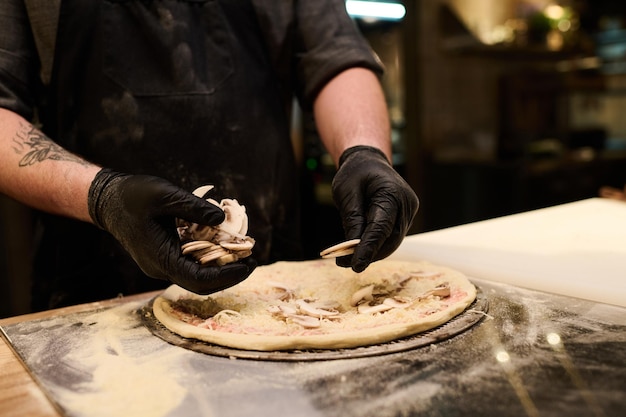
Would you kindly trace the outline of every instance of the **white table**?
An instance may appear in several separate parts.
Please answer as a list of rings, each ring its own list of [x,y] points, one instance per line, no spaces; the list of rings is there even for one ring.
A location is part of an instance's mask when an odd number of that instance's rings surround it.
[[[626,307],[626,203],[610,199],[593,198],[571,203],[419,234],[408,236],[393,257],[398,259],[415,260],[425,260],[459,269],[469,276],[551,293],[569,296]]]

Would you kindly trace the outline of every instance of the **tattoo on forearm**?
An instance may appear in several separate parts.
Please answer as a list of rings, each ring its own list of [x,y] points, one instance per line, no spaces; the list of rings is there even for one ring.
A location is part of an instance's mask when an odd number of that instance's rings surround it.
[[[71,153],[61,147],[31,125],[26,123],[20,123],[20,127],[13,140],[13,148],[16,154],[23,156],[18,163],[20,167],[30,166],[45,160],[67,161],[74,162],[85,165],[86,161]]]

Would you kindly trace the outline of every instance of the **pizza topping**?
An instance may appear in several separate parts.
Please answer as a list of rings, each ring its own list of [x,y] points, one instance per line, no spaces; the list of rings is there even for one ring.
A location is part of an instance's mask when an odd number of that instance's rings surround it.
[[[441,273],[436,271],[415,271],[410,273],[411,278],[429,278],[439,276],[441,275]]]
[[[200,318],[204,320],[213,317],[222,310],[221,306],[216,301],[209,297],[205,299],[182,298],[178,299],[175,303],[176,310],[179,310],[183,312]]]
[[[342,242],[332,246],[320,252],[320,256],[323,258],[335,258],[348,255],[353,254],[356,246],[360,243],[360,239],[353,239],[348,241]]]
[[[375,286],[372,284],[361,288],[352,295],[350,304],[352,306],[356,306],[361,303],[365,301],[366,302],[372,301],[374,299],[373,292]]]
[[[440,297],[441,298],[449,297],[451,293],[450,287],[449,283],[445,282],[437,286],[437,287],[430,291],[422,295],[422,298],[424,298],[431,295]]]
[[[298,299],[300,300],[296,300],[296,304],[299,308],[302,313],[313,317],[322,318],[335,318],[340,314],[336,307],[338,307],[338,303],[328,302],[318,302],[302,299]]]
[[[206,200],[221,208],[225,214],[225,220],[217,228],[219,241],[228,240],[231,236],[246,235],[248,228],[248,219],[245,208],[246,207],[239,204],[236,199],[222,199],[219,203],[212,199]]]
[[[419,278],[420,276],[412,272],[407,275],[402,276],[398,274],[393,274],[393,278],[395,279],[395,287],[398,288],[403,288],[414,278]]]
[[[392,297],[384,299],[383,304],[389,306],[393,308],[407,308],[413,304],[413,300],[409,299],[411,298],[406,297],[394,296],[396,297]]]
[[[363,303],[365,304],[360,304],[357,308],[358,313],[363,314],[370,314],[381,313],[392,309],[395,308],[391,306],[383,303],[375,305],[371,305],[370,303]]]
[[[270,305],[267,310],[272,314],[285,317],[290,315],[294,315],[297,313],[297,309],[295,307],[288,305]]]
[[[295,296],[293,289],[282,283],[271,281],[270,284],[273,290],[277,292],[278,294],[278,299],[282,301],[287,301],[292,299],[296,297]]]
[[[165,294],[154,302],[154,315],[167,327],[182,334],[210,342],[243,349],[264,350],[318,349],[354,347],[417,333],[441,324],[458,314],[475,298],[476,290],[465,276],[458,272],[424,263],[386,261],[374,263],[363,273],[356,275],[347,269],[337,268],[333,260],[316,260],[299,263],[282,262],[261,267],[251,278],[232,288],[213,294],[209,297],[191,294],[175,286],[170,287]]]
[[[220,266],[242,259],[251,255],[255,243],[254,239],[246,235],[248,228],[248,219],[244,205],[240,205],[235,199],[223,199],[219,202],[208,197],[207,201],[221,208],[225,214],[225,220],[218,226],[201,225],[180,219],[176,220],[177,230],[180,238],[183,242],[182,249],[184,255],[191,255],[199,264],[216,264]],[[193,194],[202,199],[212,188],[212,185],[198,187]]]
[[[276,317],[299,325],[306,328],[316,328],[320,327],[322,319],[335,319],[340,318],[339,303],[332,301],[325,302],[306,299],[296,299],[295,306],[287,303],[276,305],[270,305],[267,309],[270,313]]]
[[[306,328],[317,328],[321,326],[319,318],[310,315],[302,314],[298,314],[298,309],[290,305],[273,305],[268,307],[268,311],[274,315],[280,318],[294,323]]]
[[[226,309],[220,311],[213,316],[213,320],[218,321],[220,318],[229,316],[241,316],[241,314],[234,310]]]
[[[397,293],[405,289],[409,282],[416,277],[412,274],[404,275],[394,273],[390,279],[383,279],[381,284],[375,286],[373,294],[375,299],[379,298],[383,298]]]
[[[220,246],[225,249],[236,252],[248,251],[252,249],[254,245],[254,241],[245,238],[243,239],[234,239],[230,241],[221,241]]]
[[[451,295],[450,285],[446,282],[438,285],[434,288],[414,298],[403,296],[387,294],[373,294],[372,299],[368,300],[361,298],[356,304],[358,313],[363,314],[370,314],[381,313],[395,308],[402,309],[408,308],[412,306],[416,303],[431,297],[445,298]],[[372,285],[362,288],[352,297],[352,301],[358,298],[356,295],[361,292],[368,294]],[[399,287],[397,287],[392,290],[397,291]],[[367,292],[361,291],[367,288]]]
[[[321,326],[320,320],[316,318],[311,316],[294,314],[288,314],[286,318],[299,325],[306,328],[317,328]]]
[[[416,297],[403,296],[399,294],[406,286],[407,282],[415,276],[394,276],[393,282],[387,281],[382,285],[370,284],[362,287],[354,292],[350,300],[350,305],[355,308],[358,314],[371,314],[382,313],[394,309],[406,309],[412,307],[417,303],[430,297],[445,298],[450,296],[450,287],[448,283],[442,283]],[[318,327],[313,319],[317,320],[328,319],[333,320],[340,319],[342,315],[340,304],[334,301],[322,301],[303,298],[295,299],[295,305],[288,303],[295,298],[295,294],[290,288],[283,284],[271,282],[272,289],[278,289],[281,295],[277,298],[285,303],[270,306],[267,311],[282,319],[288,319],[305,327]],[[311,317],[305,320],[305,316]]]

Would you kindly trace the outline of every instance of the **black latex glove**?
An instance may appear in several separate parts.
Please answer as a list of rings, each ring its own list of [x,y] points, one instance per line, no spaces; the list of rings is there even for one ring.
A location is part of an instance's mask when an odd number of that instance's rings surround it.
[[[340,158],[339,167],[332,184],[333,199],[339,210],[345,234],[347,240],[360,238],[361,240],[353,255],[337,258],[337,266],[350,267],[356,272],[362,272],[370,263],[387,257],[398,248],[409,229],[419,207],[419,202],[415,193],[402,177],[396,172],[380,150],[367,146],[355,146],[344,151]]]
[[[88,199],[90,217],[96,225],[112,234],[130,254],[145,274],[151,277],[170,281],[190,291],[200,294],[209,294],[232,286],[246,279],[256,266],[256,262],[250,258],[220,267],[202,266],[193,260],[182,255],[181,244],[176,228],[175,219],[180,218],[199,224],[215,226],[223,222],[225,215],[220,208],[160,178],[151,176],[122,174],[103,168],[95,177],[90,187]]]

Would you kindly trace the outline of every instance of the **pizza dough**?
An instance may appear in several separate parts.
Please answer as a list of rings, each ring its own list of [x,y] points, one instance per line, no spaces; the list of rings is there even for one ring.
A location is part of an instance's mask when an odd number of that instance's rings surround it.
[[[236,286],[208,296],[200,296],[173,285],[153,301],[153,311],[156,318],[169,330],[181,336],[236,349],[266,351],[306,349],[328,349],[351,348],[387,342],[431,329],[448,321],[465,310],[476,298],[476,288],[461,272],[425,262],[409,262],[386,260],[373,263],[363,272],[358,274],[347,268],[338,267],[332,258],[300,262],[281,262],[257,268],[249,278]]]

